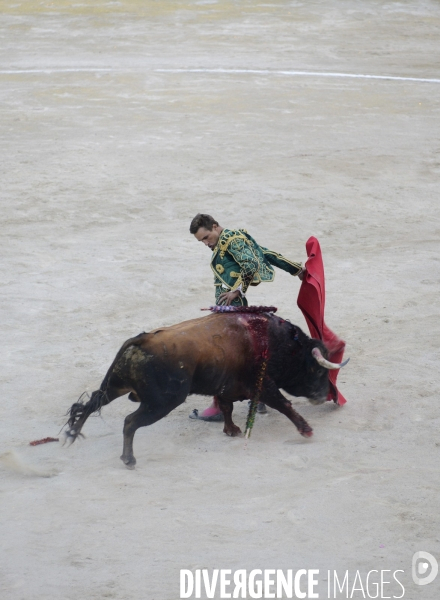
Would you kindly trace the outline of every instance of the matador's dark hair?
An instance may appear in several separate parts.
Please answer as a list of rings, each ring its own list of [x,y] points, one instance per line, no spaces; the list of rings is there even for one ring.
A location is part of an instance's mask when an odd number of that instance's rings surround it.
[[[212,232],[213,225],[220,225],[211,215],[198,213],[192,220],[190,226],[190,233],[195,234],[202,227]]]

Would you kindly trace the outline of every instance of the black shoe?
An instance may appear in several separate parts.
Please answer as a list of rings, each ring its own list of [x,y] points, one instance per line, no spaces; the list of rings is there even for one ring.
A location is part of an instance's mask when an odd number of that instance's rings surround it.
[[[261,402],[259,402],[257,406],[257,411],[259,414],[263,414],[267,413],[267,409],[265,404]]]

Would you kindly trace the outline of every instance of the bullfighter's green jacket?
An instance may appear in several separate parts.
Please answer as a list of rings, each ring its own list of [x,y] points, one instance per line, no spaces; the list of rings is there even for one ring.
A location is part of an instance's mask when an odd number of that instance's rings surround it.
[[[302,269],[301,263],[291,262],[280,254],[261,246],[243,229],[236,230],[224,229],[221,233],[217,244],[213,251],[211,262],[214,278],[216,304],[218,304],[220,294],[230,291],[241,290],[241,295],[233,301],[232,305],[247,305],[247,301],[244,296],[248,289],[249,285],[255,286],[263,282],[272,282],[275,276],[274,266],[286,271],[292,275],[297,275]]]

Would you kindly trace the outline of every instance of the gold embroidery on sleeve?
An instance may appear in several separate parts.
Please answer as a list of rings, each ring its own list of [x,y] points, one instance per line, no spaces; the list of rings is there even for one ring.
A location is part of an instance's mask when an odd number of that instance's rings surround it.
[[[231,242],[237,239],[241,239],[248,243],[248,240],[245,235],[241,234],[237,234],[233,231],[229,232],[223,232],[222,233],[218,241],[218,245],[220,250],[220,255],[221,259],[223,259],[228,248]]]

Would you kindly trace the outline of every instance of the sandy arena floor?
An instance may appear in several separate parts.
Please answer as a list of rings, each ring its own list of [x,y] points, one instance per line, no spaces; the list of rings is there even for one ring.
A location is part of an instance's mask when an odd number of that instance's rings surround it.
[[[1,235],[1,322],[2,338],[0,425],[0,596],[2,600],[177,600],[180,569],[319,569],[319,598],[327,598],[327,570],[365,577],[370,570],[399,570],[406,600],[439,600],[440,578],[426,587],[413,584],[410,560],[419,549],[440,557],[439,499],[440,423],[438,400],[439,327],[440,17],[439,2],[230,0],[83,2],[2,0],[1,7],[0,101]],[[69,408],[82,392],[96,390],[121,343],[138,332],[200,316],[200,308],[212,304],[213,290],[208,251],[188,233],[189,221],[198,211],[213,213],[223,226],[247,228],[259,242],[295,260],[305,261],[305,241],[313,234],[321,241],[327,276],[327,322],[346,342],[351,361],[338,379],[348,403],[342,410],[329,403],[315,408],[302,397],[292,402],[314,429],[314,438],[305,441],[286,418],[273,411],[258,417],[250,442],[224,436],[221,425],[188,420],[192,408],[204,408],[210,399],[194,396],[157,424],[138,431],[135,438],[136,471],[128,471],[120,461],[123,418],[136,407],[124,396],[84,426],[86,438],[67,448],[55,443],[30,448],[29,441],[58,434]],[[277,305],[281,316],[307,328],[296,304],[299,281],[279,271],[275,282],[251,289],[251,303]],[[243,427],[248,406],[236,404],[235,422]],[[385,587],[384,597],[403,593],[394,582]]]

